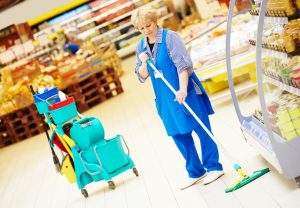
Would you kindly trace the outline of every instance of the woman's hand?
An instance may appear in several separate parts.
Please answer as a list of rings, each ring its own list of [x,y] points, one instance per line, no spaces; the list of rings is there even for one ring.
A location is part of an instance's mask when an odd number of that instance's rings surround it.
[[[139,54],[139,58],[144,65],[148,59],[149,59],[149,57],[146,52],[143,52]]]
[[[139,56],[138,56],[142,63],[142,64],[138,70],[139,75],[145,80],[149,75],[148,69],[147,68],[147,64],[146,62],[149,58],[146,52],[142,52],[144,53],[140,53]]]
[[[183,90],[179,89],[181,90],[177,91],[176,95],[176,99],[174,99],[180,103],[178,104],[182,104],[185,100],[185,99],[187,96],[187,90]]]

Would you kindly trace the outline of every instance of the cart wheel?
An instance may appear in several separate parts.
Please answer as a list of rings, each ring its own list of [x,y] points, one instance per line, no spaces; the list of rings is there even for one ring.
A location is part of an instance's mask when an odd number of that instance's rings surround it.
[[[132,169],[134,174],[137,176],[139,176],[139,173],[137,169],[135,168]]]
[[[83,195],[86,199],[88,197],[88,193],[86,189],[81,189],[82,196]]]
[[[116,187],[114,182],[112,181],[108,181],[109,188],[113,190],[116,188],[114,187]]]

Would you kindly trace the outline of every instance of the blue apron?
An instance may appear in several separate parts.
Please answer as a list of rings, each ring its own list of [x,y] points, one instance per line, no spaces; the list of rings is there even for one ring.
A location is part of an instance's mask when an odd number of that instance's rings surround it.
[[[158,113],[162,120],[168,135],[168,136],[172,136],[180,134],[186,134],[191,132],[199,125],[198,123],[184,106],[179,104],[176,100],[174,102],[175,96],[173,93],[161,79],[155,77],[153,69],[148,65],[148,70],[150,75],[156,99],[155,98],[156,108]],[[207,95],[200,81],[194,72],[189,77],[187,92],[188,91],[185,101],[192,109],[197,115],[204,113],[209,115],[214,113],[211,104]],[[176,91],[180,90],[179,89],[179,79],[177,70],[174,64],[169,56],[167,47],[166,42],[166,37],[168,30],[163,29],[162,43],[157,45],[156,67],[163,75],[167,81],[171,84]],[[202,94],[196,94],[194,83],[198,85],[202,92]],[[143,52],[143,46],[144,40],[142,40],[140,44]]]

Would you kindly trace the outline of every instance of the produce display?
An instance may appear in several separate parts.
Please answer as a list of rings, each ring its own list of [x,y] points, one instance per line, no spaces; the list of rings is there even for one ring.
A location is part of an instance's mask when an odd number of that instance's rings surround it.
[[[32,104],[33,101],[29,86],[32,85],[35,90],[42,86],[48,87],[51,86],[57,86],[61,89],[65,88],[69,85],[102,69],[110,66],[114,68],[120,76],[122,71],[120,58],[116,54],[116,48],[112,45],[108,45],[101,49],[91,47],[90,43],[84,43],[78,52],[74,55],[67,53],[61,50],[43,56],[38,59],[30,60],[25,59],[14,64],[9,65],[2,69],[1,72],[0,110],[0,116],[14,111]]]

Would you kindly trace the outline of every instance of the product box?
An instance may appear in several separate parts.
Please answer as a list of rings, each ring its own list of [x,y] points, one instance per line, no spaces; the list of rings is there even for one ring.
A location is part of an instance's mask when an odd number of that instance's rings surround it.
[[[293,119],[292,122],[295,129],[300,129],[300,117],[296,119]]]
[[[297,107],[293,107],[288,109],[288,112],[291,118],[291,119],[295,119],[300,118],[300,109],[297,105]]]
[[[281,123],[277,123],[278,127],[279,127],[282,134],[285,133],[287,133],[295,130],[295,128],[292,122],[290,121],[291,122]]]
[[[286,133],[282,133],[282,137],[286,139],[287,140],[291,140],[297,137],[298,136],[296,132],[297,131],[293,131]]]
[[[285,123],[291,120],[291,118],[287,110],[285,109],[280,109],[279,111],[278,109],[277,115],[277,119],[278,123]]]

